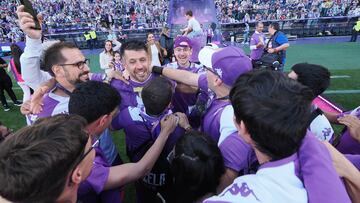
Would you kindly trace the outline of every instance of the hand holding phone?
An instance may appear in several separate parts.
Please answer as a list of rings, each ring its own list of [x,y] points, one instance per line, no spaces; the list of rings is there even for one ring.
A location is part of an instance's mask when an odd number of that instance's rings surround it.
[[[28,0],[17,0],[19,5],[24,5],[24,12],[26,12],[30,14],[33,18],[35,25],[34,27],[31,28],[38,30],[41,30],[41,26],[39,21],[37,17],[37,13],[33,7],[31,2]]]
[[[36,28],[36,24],[33,16],[29,13],[25,11],[25,6],[23,5],[21,5],[17,7],[17,11],[16,12],[19,20],[19,24],[20,28],[29,38],[34,39],[41,39],[42,35],[42,33],[41,29],[34,29],[35,26]],[[41,17],[40,14],[38,17],[42,18]]]

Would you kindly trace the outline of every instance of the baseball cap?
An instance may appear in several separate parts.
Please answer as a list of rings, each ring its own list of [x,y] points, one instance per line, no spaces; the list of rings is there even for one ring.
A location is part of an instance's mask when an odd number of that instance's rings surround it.
[[[250,58],[245,54],[243,50],[237,47],[231,46],[220,48],[214,44],[209,44],[199,51],[199,59],[200,63],[209,69],[215,74],[220,77],[221,80],[227,85],[231,87],[239,76],[251,70],[252,70],[252,63]]]
[[[179,36],[175,39],[174,44],[174,48],[181,47],[190,47],[190,48],[192,47],[192,43],[190,39],[191,38],[189,38],[185,36]]]

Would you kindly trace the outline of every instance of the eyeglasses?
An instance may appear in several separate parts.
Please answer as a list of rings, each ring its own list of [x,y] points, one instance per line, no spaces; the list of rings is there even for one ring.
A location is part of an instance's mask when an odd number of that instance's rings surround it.
[[[58,64],[61,66],[76,66],[79,67],[77,68],[81,70],[85,67],[85,63],[88,67],[90,64],[90,60],[88,59],[83,60],[85,61],[76,62],[78,63],[68,64]]]
[[[220,75],[211,68],[207,67],[204,65],[203,64],[203,68],[208,71],[212,73],[218,77],[221,78]]]
[[[81,163],[90,152],[95,148],[99,146],[100,142],[99,137],[91,146],[81,157],[76,163],[73,168],[70,174],[69,181],[70,184],[72,181],[72,175],[76,167],[77,166]],[[91,136],[88,134],[87,132],[88,136]]]

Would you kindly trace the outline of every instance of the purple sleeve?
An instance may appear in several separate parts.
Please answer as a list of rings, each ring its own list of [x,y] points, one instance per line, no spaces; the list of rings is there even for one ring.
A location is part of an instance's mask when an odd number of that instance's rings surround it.
[[[90,80],[95,81],[103,81],[103,78],[104,74],[100,73],[93,73],[91,76]]]
[[[300,173],[302,174],[303,181],[308,194],[309,203],[327,202],[328,203],[336,203],[340,202],[345,203],[351,203],[351,201],[345,189],[345,188],[336,172],[334,167],[329,153],[326,147],[319,141],[308,131],[299,150],[299,158],[301,169]]]
[[[258,38],[257,40],[258,35],[254,34],[253,34],[250,41],[250,46],[257,45],[258,43]]]
[[[219,146],[221,152],[224,159],[224,161],[225,167],[229,168],[237,172],[239,172],[250,164],[249,161],[251,150],[250,146],[244,142],[244,140],[235,132],[227,137]]]
[[[346,154],[345,156],[359,171],[360,169],[360,155],[358,154],[354,155],[350,154]]]
[[[119,112],[113,119],[111,124],[111,128],[114,130],[120,130],[124,128],[124,122],[122,122],[123,120],[121,114],[122,116],[122,112]],[[127,109],[122,110],[125,111],[127,111]]]
[[[100,157],[95,157],[94,164],[90,174],[86,181],[97,194],[99,194],[103,189],[108,179],[110,168],[105,166],[102,164],[100,163],[102,162]]]
[[[198,80],[198,86],[200,90],[207,92],[208,90],[208,85],[207,78],[206,74],[200,74]]]

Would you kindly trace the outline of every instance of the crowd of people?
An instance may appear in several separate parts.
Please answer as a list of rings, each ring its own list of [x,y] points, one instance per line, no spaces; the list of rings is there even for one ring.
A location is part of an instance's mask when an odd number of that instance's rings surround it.
[[[110,35],[99,58],[105,73],[91,73],[88,59],[72,42],[45,42],[41,40],[43,30],[34,30],[34,19],[19,5],[17,12],[21,30],[26,34],[26,46],[20,57],[13,60],[15,74],[21,74],[21,80],[30,88],[35,90],[31,98],[22,104],[21,111],[29,125],[13,133],[0,122],[0,202],[86,202],[123,203],[123,186],[129,183],[135,184],[137,202],[201,202],[208,203],[231,202],[252,202],[347,203],[360,201],[360,108],[345,112],[324,112],[312,102],[330,86],[330,73],[327,68],[317,64],[299,63],[293,66],[289,74],[284,74],[282,67],[257,67],[256,60],[263,61],[264,52],[276,57],[281,66],[286,63],[286,50],[290,47],[286,37],[279,29],[279,24],[274,22],[269,25],[270,40],[266,40],[262,34],[263,24],[258,22],[250,43],[252,52],[250,58],[240,47],[209,44],[196,52],[197,31],[197,20],[190,10],[185,13],[189,24],[183,29],[184,34],[174,39],[172,51],[175,60],[166,62],[160,59],[169,54],[167,47],[154,39],[153,33],[148,34],[147,43],[132,38],[121,43]],[[120,130],[124,131],[126,151],[130,163],[124,163],[112,139],[119,139]],[[337,140],[330,123],[342,124],[346,127]],[[164,28],[163,35],[169,31]]]
[[[123,25],[129,25],[125,28],[135,29],[140,28],[149,28],[162,27],[167,20],[168,12],[168,0],[155,1],[153,0],[139,0],[133,1],[127,0],[123,1],[113,0],[97,0],[77,1],[67,0],[63,1],[43,0],[34,0],[33,3],[36,10],[41,12],[43,16],[43,28],[46,32],[51,33],[57,28],[66,27],[75,27],[81,24],[88,27],[94,27],[98,30],[105,30],[114,26]],[[0,41],[8,41],[4,39],[9,39],[9,41],[19,41],[23,36],[22,32],[18,29],[18,24],[16,16],[14,15],[17,5],[15,0],[5,0],[0,2]]]
[[[356,0],[280,0],[272,1],[268,0],[264,1],[256,0],[238,1],[240,0],[230,1],[215,0],[218,20],[222,23],[233,23],[244,22],[272,20],[297,19],[343,16],[360,16],[360,3]]]

